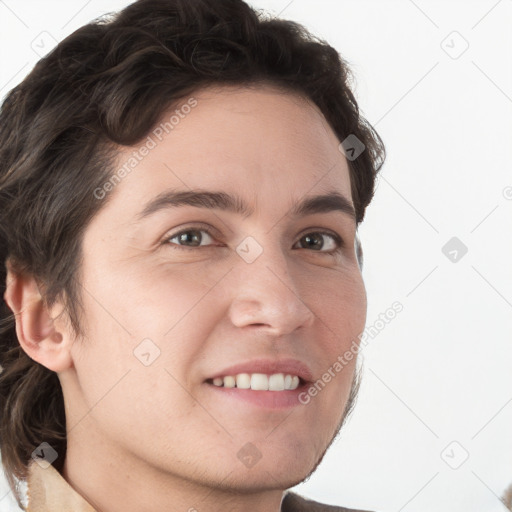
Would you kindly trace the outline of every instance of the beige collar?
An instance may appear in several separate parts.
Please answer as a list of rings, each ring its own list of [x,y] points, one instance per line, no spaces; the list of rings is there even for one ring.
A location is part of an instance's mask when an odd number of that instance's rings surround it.
[[[79,494],[70,485],[62,476],[51,464],[45,468],[41,467],[34,459],[29,466],[29,472],[27,480],[27,497],[28,499],[27,512],[96,512],[94,508]]]

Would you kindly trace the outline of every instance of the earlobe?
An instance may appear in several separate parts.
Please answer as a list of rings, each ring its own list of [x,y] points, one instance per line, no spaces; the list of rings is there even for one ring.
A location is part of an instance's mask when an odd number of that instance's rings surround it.
[[[45,305],[36,281],[33,276],[15,273],[8,266],[7,277],[7,287],[3,297],[15,316],[16,332],[20,345],[29,357],[51,370],[57,372],[63,371],[73,365],[69,351],[69,338],[66,332],[58,330],[48,309]]]

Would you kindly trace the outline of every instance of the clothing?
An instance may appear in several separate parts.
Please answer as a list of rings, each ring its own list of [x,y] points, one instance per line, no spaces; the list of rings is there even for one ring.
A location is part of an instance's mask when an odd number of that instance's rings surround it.
[[[96,512],[94,508],[78,493],[68,483],[56,469],[51,465],[44,469],[36,462],[31,460],[27,481],[27,512]],[[364,511],[326,505],[306,499],[287,490],[282,503],[281,512],[366,512]]]
[[[47,468],[42,468],[36,461],[32,460],[29,469],[27,480],[27,512],[96,512],[94,508],[79,494],[75,491],[56,469],[50,464]]]

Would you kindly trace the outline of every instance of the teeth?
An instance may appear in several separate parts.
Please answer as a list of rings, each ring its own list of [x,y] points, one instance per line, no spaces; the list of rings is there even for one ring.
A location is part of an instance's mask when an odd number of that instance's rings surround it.
[[[248,374],[240,374],[236,376],[236,386],[237,388],[246,389],[250,389],[251,387],[251,376]]]
[[[280,391],[285,389],[284,386],[284,376],[281,372],[281,374],[275,374],[271,375],[268,379],[268,389],[272,391]]]
[[[251,389],[254,390],[268,390],[269,388],[269,380],[267,375],[263,374],[256,373],[251,375]]]
[[[258,373],[251,374],[243,373],[233,376],[220,377],[213,379],[213,385],[220,387],[259,390],[279,391],[286,390],[295,390],[299,385],[299,376],[280,373],[269,375]]]
[[[235,387],[236,381],[235,383],[235,378],[232,376],[227,376],[225,377],[224,378],[224,387],[233,388]]]
[[[291,381],[288,385],[290,387],[286,388],[285,386],[285,389],[292,389],[292,390],[297,388],[299,384],[299,377],[297,376],[292,376]]]

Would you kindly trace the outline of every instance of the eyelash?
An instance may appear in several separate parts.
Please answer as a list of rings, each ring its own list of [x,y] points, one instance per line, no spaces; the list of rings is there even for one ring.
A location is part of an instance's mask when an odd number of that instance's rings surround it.
[[[191,226],[178,232],[165,237],[161,244],[173,245],[173,249],[184,250],[190,250],[199,249],[204,246],[191,247],[181,246],[175,243],[168,243],[173,239],[183,234],[194,231],[205,231],[211,238],[215,238],[214,232],[206,226],[196,225],[195,226]],[[320,254],[326,254],[333,255],[342,251],[345,245],[342,239],[336,234],[324,231],[312,231],[304,234],[300,237],[302,238],[308,235],[315,234],[325,235],[331,237],[336,242],[337,246],[336,248],[330,251],[321,251],[311,250]],[[205,246],[210,248],[211,246]]]

